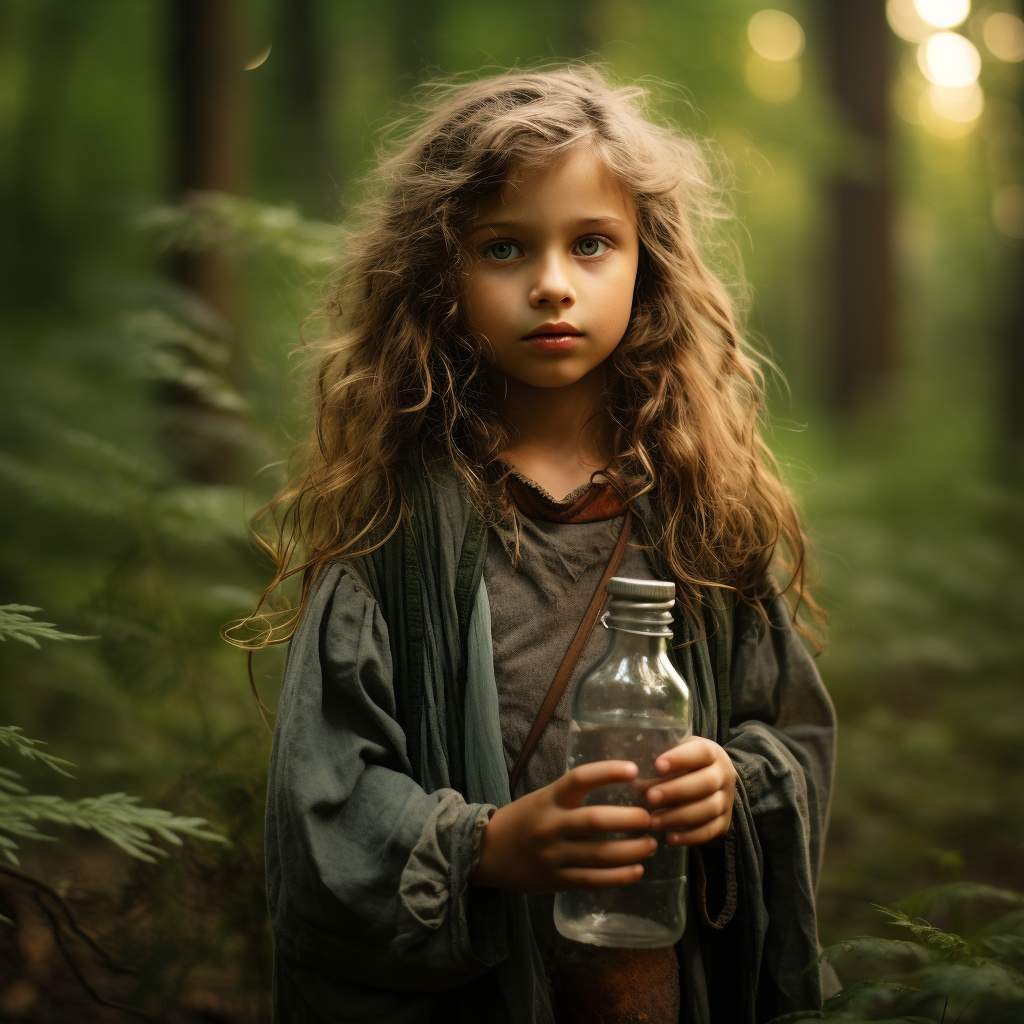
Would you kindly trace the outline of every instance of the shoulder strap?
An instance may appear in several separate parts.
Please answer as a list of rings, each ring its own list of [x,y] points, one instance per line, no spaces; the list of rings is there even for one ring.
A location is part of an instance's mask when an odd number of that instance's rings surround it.
[[[731,716],[731,671],[733,628],[733,610],[726,601],[722,589],[715,587],[709,588],[712,612],[717,626],[715,634],[715,677],[717,704],[717,742],[722,746],[728,740]]]
[[[605,598],[605,586],[617,569],[629,538],[631,527],[631,512],[627,509],[622,529],[607,566],[581,623],[551,684],[510,776],[510,792],[514,792],[528,761],[562,696],[596,622]]]

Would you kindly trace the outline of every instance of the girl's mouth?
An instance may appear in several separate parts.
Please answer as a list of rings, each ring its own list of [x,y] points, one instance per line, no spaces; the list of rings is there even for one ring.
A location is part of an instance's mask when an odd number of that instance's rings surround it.
[[[546,323],[542,325],[534,332],[525,338],[535,349],[546,352],[565,351],[577,345],[582,337],[582,333],[577,329],[568,323],[560,322],[558,323]]]

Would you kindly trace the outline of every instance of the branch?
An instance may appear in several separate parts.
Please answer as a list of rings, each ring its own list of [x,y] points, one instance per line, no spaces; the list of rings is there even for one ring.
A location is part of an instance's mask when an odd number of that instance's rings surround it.
[[[102,960],[107,968],[119,974],[135,976],[137,972],[121,965],[82,929],[67,902],[52,888],[34,877],[6,865],[0,864],[0,872],[34,888],[33,899],[47,918],[56,943],[65,961],[80,984],[90,997],[99,1005],[117,1010],[145,1020],[156,1020],[151,1014],[128,1005],[104,999],[88,982],[79,966],[64,943],[61,923],[43,899],[44,894],[56,904],[66,920],[67,925],[75,935],[87,944]]]
[[[37,622],[23,612],[34,613],[42,610],[38,607],[16,604],[0,605],[0,642],[5,641],[8,636],[38,649],[39,645],[37,638],[60,640],[88,640],[97,638],[66,633],[56,629],[54,623]]]

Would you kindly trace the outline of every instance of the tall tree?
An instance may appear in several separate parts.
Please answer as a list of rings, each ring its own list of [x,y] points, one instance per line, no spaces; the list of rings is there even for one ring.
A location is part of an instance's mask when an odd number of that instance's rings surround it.
[[[25,62],[26,70],[21,102],[11,139],[10,202],[3,218],[3,270],[0,292],[17,303],[52,305],[65,296],[75,247],[81,243],[75,234],[81,222],[67,216],[67,209],[58,214],[53,208],[63,197],[56,194],[51,169],[56,161],[74,157],[61,151],[59,130],[68,117],[66,100],[80,38],[89,14],[86,5],[66,5],[57,0],[51,0],[29,9]]]
[[[835,179],[831,186],[833,264],[834,268],[831,380],[833,398],[840,412],[849,415],[877,396],[896,367],[895,279],[892,246],[893,195],[889,121],[889,42],[884,0],[828,0],[822,11],[828,45],[833,88],[850,127],[858,134],[866,159]]]
[[[322,13],[314,0],[287,0],[279,6],[278,40],[284,67],[284,97],[288,113],[284,128],[289,134],[293,165],[303,207],[310,214],[322,217],[331,217],[337,214],[337,185],[326,121],[325,67],[323,37],[318,15]]]
[[[997,475],[1017,487],[1024,486],[1024,247],[1017,245],[1009,254],[1006,282],[1006,305],[997,338],[998,347],[996,363],[1000,390],[1000,434],[997,445]],[[1024,114],[1024,91],[1018,90],[1016,105],[1019,113]]]
[[[241,63],[236,0],[170,0],[171,44],[169,66],[171,110],[171,190],[178,200],[197,190],[236,192],[240,183],[241,139]],[[230,274],[223,254],[217,251],[182,254],[175,262],[174,275],[203,298],[229,322],[232,318]]]
[[[236,192],[240,183],[242,106],[241,99],[241,65],[237,0],[168,0],[170,50],[168,64],[171,110],[171,190],[176,200],[185,200],[196,191]],[[237,459],[237,414],[211,405],[202,392],[189,386],[186,379],[164,387],[167,408],[171,414],[166,433],[169,451],[184,473],[200,482],[221,482],[231,478]],[[182,285],[198,295],[220,319],[221,343],[231,344],[235,312],[230,262],[222,250],[214,248],[203,251],[176,253],[171,262],[171,275]]]

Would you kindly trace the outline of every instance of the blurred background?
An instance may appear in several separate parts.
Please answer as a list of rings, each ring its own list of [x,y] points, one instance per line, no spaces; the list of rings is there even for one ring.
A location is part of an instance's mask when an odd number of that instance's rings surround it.
[[[453,0],[0,0],[0,487],[0,601],[9,602],[0,698],[0,915],[0,1020],[124,1020],[120,1003],[180,1021],[267,1021],[270,939],[263,892],[261,832],[269,733],[250,698],[243,656],[218,638],[222,625],[248,611],[268,579],[268,563],[249,548],[245,522],[281,481],[280,461],[304,429],[304,392],[294,353],[356,186],[398,105],[426,78],[576,58],[599,61],[615,76],[649,83],[657,111],[713,142],[738,221],[722,228],[740,254],[749,289],[729,264],[750,336],[786,378],[772,384],[770,441],[803,506],[819,565],[816,595],[832,616],[831,641],[819,664],[840,712],[839,766],[819,906],[822,942],[878,928],[873,907],[953,879],[1024,890],[1024,636],[1024,160],[1024,24],[1011,0],[792,0],[767,9],[754,0],[522,0],[515,5]],[[283,655],[280,647],[254,660],[259,692],[273,708]],[[109,793],[138,796],[117,819],[87,800]],[[133,827],[171,856],[131,857]],[[231,841],[187,838],[189,815]],[[57,775],[25,737],[76,766]],[[181,816],[160,836],[141,810]],[[61,642],[25,619],[94,639]]]

